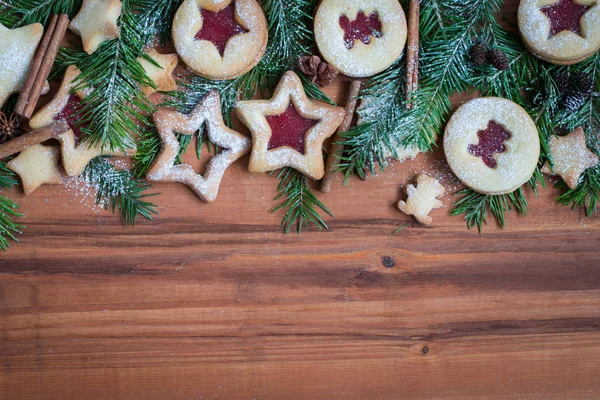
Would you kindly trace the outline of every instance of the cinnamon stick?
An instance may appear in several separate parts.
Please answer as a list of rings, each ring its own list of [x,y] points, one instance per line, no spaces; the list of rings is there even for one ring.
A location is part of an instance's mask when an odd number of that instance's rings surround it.
[[[55,138],[71,129],[65,121],[59,121],[40,129],[29,132],[21,136],[15,138],[1,145],[0,146],[0,160],[20,152],[31,146],[38,144],[50,139]]]
[[[36,77],[24,111],[22,115],[28,119],[31,117],[39,99],[42,91],[58,52],[60,45],[65,34],[70,20],[66,14],[62,14],[59,18],[55,29],[52,34],[50,41],[39,68],[38,74]]]
[[[324,177],[321,183],[320,190],[325,193],[329,193],[333,182],[333,178],[336,168],[336,164],[343,151],[344,146],[342,142],[343,140],[340,133],[347,131],[350,127],[355,113],[357,102],[357,98],[359,94],[361,86],[361,80],[352,80],[348,92],[348,99],[345,109],[346,113],[345,118],[334,136],[327,160]]]
[[[414,91],[418,90],[419,70],[419,36],[420,4],[420,0],[410,0],[408,22],[408,34],[407,57],[407,70],[406,91],[407,109],[412,109],[414,105],[411,100]]]
[[[48,48],[52,36],[56,27],[58,19],[58,15],[55,14],[52,19],[51,22],[44,35],[42,41],[38,47],[37,51],[30,67],[29,73],[19,96],[14,112],[22,116],[23,114],[29,99],[31,91],[38,75],[43,60]]]

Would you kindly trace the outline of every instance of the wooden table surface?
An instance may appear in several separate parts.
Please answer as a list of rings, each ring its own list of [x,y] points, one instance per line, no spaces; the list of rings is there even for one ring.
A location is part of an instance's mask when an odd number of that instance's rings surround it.
[[[350,187],[341,188],[339,178],[332,193],[320,196],[337,217],[326,219],[332,230],[283,235],[278,228],[282,213],[271,214],[277,181],[273,176],[249,174],[246,157],[227,172],[217,204],[205,205],[185,185],[155,184],[160,215],[150,222],[140,221],[135,228],[124,228],[117,216],[90,206],[93,202],[72,184],[68,188],[45,186],[26,198],[16,189],[8,195],[21,204],[26,228],[20,242],[0,256],[0,399],[325,399],[600,399],[600,220],[555,204],[556,190],[549,188],[529,197],[531,210],[527,218],[511,213],[506,230],[487,225],[483,234],[467,230],[461,218],[448,217],[452,196],[444,197],[445,208],[433,212],[434,226],[422,227],[394,208],[404,185],[422,171],[441,177],[449,191],[457,190],[439,153],[397,164],[368,181],[352,180]],[[344,89],[340,82],[327,90],[335,98]],[[404,222],[411,225],[394,237],[387,236]]]

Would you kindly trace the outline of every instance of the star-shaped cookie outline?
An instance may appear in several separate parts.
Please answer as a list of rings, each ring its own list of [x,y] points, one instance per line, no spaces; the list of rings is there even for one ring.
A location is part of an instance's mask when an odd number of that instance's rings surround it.
[[[551,137],[549,142],[550,154],[553,162],[552,167],[548,161],[543,165],[542,172],[546,174],[560,176],[571,190],[577,188],[582,174],[589,168],[596,166],[600,161],[599,157],[587,148],[585,132],[582,127],[579,127],[566,136],[559,137],[555,136]]]
[[[164,54],[158,53],[154,48],[146,52],[146,54],[159,64],[160,68],[141,57],[137,58],[148,76],[154,83],[157,88],[155,89],[150,86],[142,86],[141,90],[147,97],[158,91],[171,91],[177,89],[177,84],[172,75],[173,71],[177,66],[179,61],[179,57],[176,53],[170,54]]]
[[[11,95],[20,91],[26,79],[38,45],[42,37],[44,30],[43,26],[38,23],[28,25],[14,29],[10,29],[1,24],[0,25],[0,108]]]
[[[152,115],[162,142],[162,147],[161,151],[147,173],[147,180],[154,182],[177,182],[189,186],[203,201],[211,203],[216,200],[222,179],[227,168],[236,161],[250,152],[252,143],[249,138],[226,126],[223,119],[219,95],[216,90],[212,90],[199,102],[191,113],[183,114],[168,108],[161,107]],[[185,135],[193,135],[206,123],[208,139],[223,150],[210,159],[203,175],[199,174],[189,165],[185,164],[175,165],[175,161],[180,149],[180,145],[175,135],[176,132]]]
[[[76,34],[82,37],[84,51],[89,54],[93,54],[104,41],[118,38],[120,35],[120,30],[117,23],[122,11],[122,2],[119,0],[83,0],[83,3],[79,11],[68,27]]]
[[[316,180],[323,178],[324,168],[322,149],[324,141],[335,133],[336,129],[340,126],[345,116],[345,110],[340,107],[334,106],[318,101],[308,99],[300,79],[293,71],[288,71],[283,76],[275,90],[273,96],[270,100],[258,100],[238,101],[236,108],[236,113],[244,124],[250,129],[253,139],[253,146],[249,168],[251,172],[260,173],[272,171],[285,167],[292,167],[309,177]],[[268,147],[272,133],[270,125],[267,121],[266,116],[283,114],[289,105],[291,101],[298,112],[302,117],[320,121],[307,131],[305,139],[305,155],[287,146],[269,150]]]
[[[133,156],[136,152],[136,148],[128,149],[126,153],[118,149],[111,151],[109,147],[98,144],[91,146],[85,142],[80,142],[77,146],[74,131],[70,130],[58,136],[57,138],[61,144],[62,163],[67,175],[72,177],[81,175],[90,161],[94,158],[102,155],[113,156]],[[67,68],[60,87],[52,101],[47,104],[34,115],[30,121],[29,124],[32,129],[39,129],[55,122],[55,118],[64,108],[67,104],[70,96],[78,85],[75,81],[80,74],[80,70],[76,66],[72,65]],[[86,96],[86,90],[78,90],[74,92],[83,100]]]
[[[21,152],[18,156],[7,163],[6,166],[19,175],[22,182],[24,192],[27,197],[43,184],[62,184],[62,178],[58,166],[60,155],[60,151],[59,146],[39,144],[30,147]]]
[[[555,36],[562,32],[568,31],[573,33],[583,38],[584,38],[583,29],[582,31],[581,21],[584,16],[596,3],[591,4],[587,5],[580,4],[573,0],[559,0],[552,4],[546,5],[540,8],[540,10],[546,17],[550,25],[550,33],[549,37],[550,39]],[[560,20],[553,19],[551,15],[555,13],[555,9],[557,14],[560,10],[560,8],[563,4],[563,2],[570,2],[579,7],[579,11],[583,11],[579,17],[577,23],[579,32],[575,32],[574,30],[570,29],[563,29],[554,33],[553,32],[556,24],[560,24],[562,22],[566,22],[563,15],[560,15]],[[570,14],[568,17],[571,18]]]

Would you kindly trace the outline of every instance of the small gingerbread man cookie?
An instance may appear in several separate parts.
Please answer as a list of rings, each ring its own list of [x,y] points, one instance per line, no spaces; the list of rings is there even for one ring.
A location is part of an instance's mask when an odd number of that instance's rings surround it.
[[[214,202],[217,197],[221,181],[227,168],[236,161],[250,151],[251,145],[250,139],[226,126],[223,120],[219,94],[214,90],[207,94],[190,114],[183,114],[167,108],[160,108],[154,113],[153,117],[163,144],[161,152],[147,173],[147,180],[155,182],[178,182],[189,186],[204,202]],[[209,161],[204,175],[197,174],[192,167],[186,164],[173,165],[181,147],[174,133],[193,135],[206,123],[208,139],[223,150],[219,153]]]
[[[459,180],[472,189],[480,193],[493,195],[510,193],[526,183],[532,176],[537,166],[540,153],[540,141],[536,125],[524,109],[512,101],[499,98],[489,97],[475,99],[466,103],[457,110],[448,122],[444,137],[444,150],[448,164]]]
[[[560,175],[569,188],[574,189],[578,186],[581,176],[587,169],[596,166],[599,162],[599,157],[587,148],[585,133],[581,126],[568,135],[563,137],[551,136],[549,145],[553,163],[552,166],[547,161],[542,170],[543,173],[551,175]]]
[[[600,4],[595,0],[521,0],[518,15],[519,28],[525,44],[536,56],[551,63],[561,65],[568,65],[580,62],[597,52],[600,47]]]
[[[218,80],[235,78],[251,70],[261,59],[265,51],[268,39],[267,23],[260,4],[255,0],[184,0],[174,17],[172,32],[173,42],[177,52],[186,65],[197,74],[206,78]]]
[[[402,54],[407,38],[407,24],[404,12],[398,0],[322,0],[319,5],[314,18],[314,28],[315,40],[320,52],[327,62],[333,65],[345,75],[353,77],[368,77],[380,72],[392,65]]]
[[[69,28],[76,34],[82,37],[84,51],[89,54],[93,54],[104,41],[115,39],[120,36],[120,31],[117,23],[122,11],[122,2],[119,0],[84,0],[81,8],[70,24]]]
[[[428,215],[431,211],[442,207],[443,203],[437,199],[445,194],[445,188],[434,178],[424,174],[417,175],[417,186],[409,185],[406,188],[406,193],[408,197],[406,201],[399,201],[397,206],[400,211],[408,215],[413,215],[418,222],[425,225],[430,225],[434,219]]]
[[[79,143],[79,139],[82,134],[83,126],[79,124],[79,113],[82,107],[82,101],[86,96],[85,91],[81,90],[71,93],[77,86],[76,79],[80,73],[79,69],[73,65],[68,67],[60,87],[53,100],[42,108],[29,122],[30,128],[39,129],[59,120],[65,120],[71,129],[57,137],[61,145],[61,151],[63,166],[68,176],[80,176],[89,162],[94,158],[102,155],[119,156],[134,156],[137,149],[129,149],[125,152],[118,150],[111,151],[108,146],[103,147],[99,144],[91,146],[85,142]]]
[[[150,86],[142,86],[141,90],[147,97],[157,91],[172,91],[177,89],[177,84],[172,75],[173,72],[179,62],[179,58],[177,54],[164,54],[158,53],[154,48],[145,53],[156,62],[160,66],[158,67],[142,57],[138,58],[139,61],[147,75],[152,80],[156,87],[156,90]]]
[[[252,132],[253,144],[249,170],[256,173],[268,172],[288,166],[298,170],[312,179],[319,180],[324,176],[324,165],[322,152],[323,142],[335,133],[345,117],[345,112],[343,108],[330,105],[323,102],[308,99],[300,79],[293,71],[287,71],[281,79],[270,100],[261,100],[239,101],[236,107],[237,114],[241,120]]]

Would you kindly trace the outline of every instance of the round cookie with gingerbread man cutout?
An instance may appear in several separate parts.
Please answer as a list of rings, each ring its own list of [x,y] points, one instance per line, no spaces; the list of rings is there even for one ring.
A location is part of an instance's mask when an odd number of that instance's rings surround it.
[[[314,28],[315,40],[321,54],[325,60],[346,75],[352,77],[366,77],[374,75],[388,68],[399,58],[403,51],[407,40],[407,25],[404,11],[397,0],[322,0],[317,9],[314,19]]]
[[[235,78],[251,70],[260,60],[264,54],[268,40],[268,31],[266,19],[259,3],[255,0],[184,0],[177,11],[173,22],[172,37],[177,52],[186,65],[197,74],[206,78],[218,80]]]
[[[570,65],[583,61],[597,52],[600,48],[600,4],[595,0],[522,0],[519,7],[518,18],[520,33],[527,48],[538,57],[553,64],[562,65]]]
[[[453,115],[447,125],[444,137],[444,151],[449,166],[462,183],[479,193],[494,195],[511,193],[530,180],[537,166],[540,153],[540,141],[536,125],[526,111],[516,103],[503,98],[488,97],[474,99],[461,106]]]

